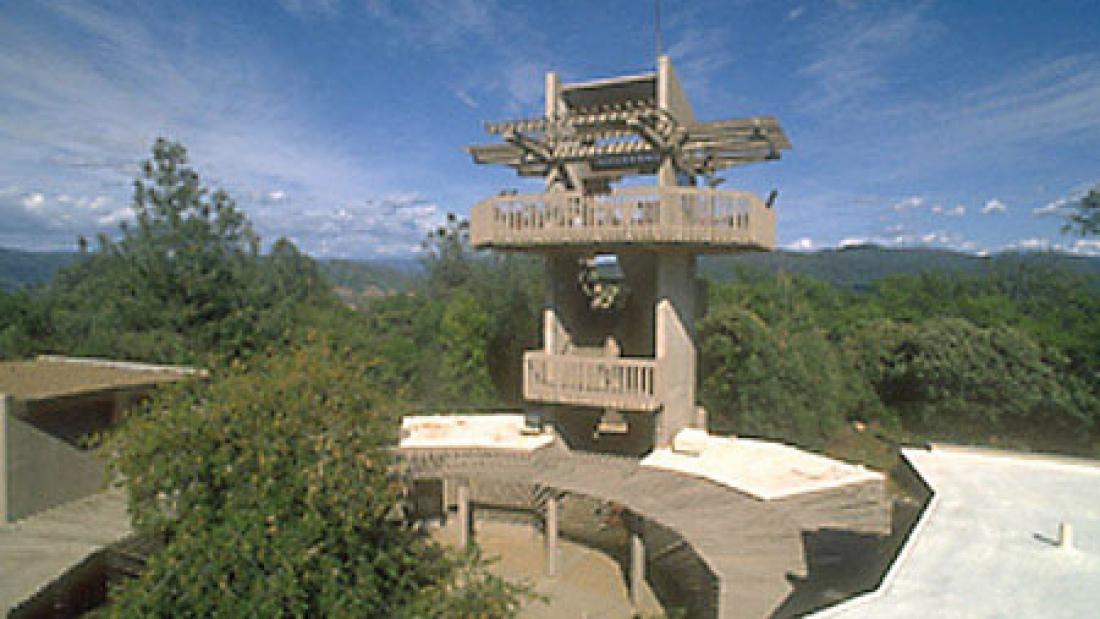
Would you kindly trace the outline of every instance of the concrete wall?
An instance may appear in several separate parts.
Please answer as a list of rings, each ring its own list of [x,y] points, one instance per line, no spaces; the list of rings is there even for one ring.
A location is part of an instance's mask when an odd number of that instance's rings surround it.
[[[0,521],[11,522],[66,502],[87,496],[103,489],[103,468],[96,456],[82,443],[88,435],[108,429],[116,412],[114,396],[85,399],[60,400],[46,404],[25,402],[4,394],[0,411]]]

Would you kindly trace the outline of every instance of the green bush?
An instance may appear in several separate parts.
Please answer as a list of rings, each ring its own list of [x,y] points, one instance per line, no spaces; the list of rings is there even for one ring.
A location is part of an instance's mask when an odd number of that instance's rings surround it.
[[[388,448],[394,441],[397,419],[385,400],[363,380],[370,370],[359,358],[322,341],[299,346],[246,364],[238,362],[210,382],[172,387],[131,417],[106,446],[113,472],[126,482],[136,531],[165,539],[165,549],[151,558],[147,571],[113,596],[106,614],[112,617],[512,617],[522,598],[521,591],[485,573],[474,559],[446,554],[402,516],[400,510],[403,487]]]
[[[880,406],[867,385],[819,328],[794,329],[784,325],[771,326],[753,312],[733,305],[722,305],[714,308],[700,325],[702,357],[702,399],[717,430],[784,440],[821,450],[830,435],[847,419],[878,417]]]

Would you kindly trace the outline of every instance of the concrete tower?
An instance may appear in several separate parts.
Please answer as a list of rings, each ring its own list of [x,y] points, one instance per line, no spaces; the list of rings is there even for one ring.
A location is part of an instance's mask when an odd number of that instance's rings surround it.
[[[546,178],[545,193],[524,195],[506,193],[480,202],[471,211],[471,239],[475,247],[543,254],[547,271],[542,349],[524,355],[523,396],[547,412],[564,438],[574,445],[634,453],[668,445],[680,430],[706,423],[696,405],[696,348],[694,322],[701,309],[695,257],[701,253],[774,249],[775,219],[771,206],[749,192],[715,189],[714,174],[733,166],[776,158],[791,145],[773,116],[698,123],[669,59],[661,56],[655,73],[563,85],[554,73],[547,74],[545,116],[486,124],[487,132],[503,137],[503,143],[467,148],[475,162],[509,165],[521,176]],[[613,187],[627,177],[656,175],[657,185]]]

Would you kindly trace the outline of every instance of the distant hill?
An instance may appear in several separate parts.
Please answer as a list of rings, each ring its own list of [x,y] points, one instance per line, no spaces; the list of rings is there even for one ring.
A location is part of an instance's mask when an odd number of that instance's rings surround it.
[[[319,261],[322,271],[336,289],[339,296],[347,303],[353,306],[359,306],[368,299],[408,291],[419,270],[419,265],[414,259],[365,260],[324,259]]]
[[[4,248],[0,247],[0,291],[9,291],[46,282],[50,279],[57,270],[73,263],[80,259],[80,254],[76,252],[33,252]]]
[[[1005,252],[988,258],[941,249],[907,248],[884,248],[872,245],[862,245],[848,248],[823,250],[810,253],[784,251],[749,253],[721,256],[705,257],[700,263],[700,272],[717,280],[731,279],[744,270],[773,274],[780,272],[810,276],[843,287],[855,290],[868,289],[877,279],[898,274],[914,274],[927,271],[954,273],[979,273],[994,265],[1009,266],[1017,264],[1042,265],[1084,273],[1100,275],[1100,259],[1052,252]]]
[[[894,274],[912,274],[928,271],[955,273],[979,273],[995,264],[1010,266],[1016,264],[1045,265],[1100,276],[1100,258],[1077,256],[1052,252],[1002,253],[989,258],[939,249],[894,249],[864,245],[849,248],[824,250],[810,253],[779,251],[704,257],[700,263],[700,272],[717,280],[728,280],[745,271],[772,274],[780,272],[806,275],[854,290],[867,290],[875,280]],[[421,272],[420,263],[414,258],[364,260],[324,259],[318,260],[323,272],[347,301],[355,304],[369,298],[407,291]],[[80,256],[78,252],[32,252],[0,248],[0,290],[10,290],[48,281],[57,270],[78,260]]]

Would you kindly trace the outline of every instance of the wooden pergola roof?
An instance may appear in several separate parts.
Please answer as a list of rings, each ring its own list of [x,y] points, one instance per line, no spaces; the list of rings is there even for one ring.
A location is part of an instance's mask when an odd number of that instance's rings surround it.
[[[504,138],[504,144],[477,145],[466,148],[476,163],[509,165],[521,176],[545,176],[556,166],[582,162],[590,164],[593,172],[616,176],[656,173],[664,157],[671,157],[682,171],[696,175],[707,175],[738,165],[779,158],[781,150],[791,149],[791,143],[774,116],[762,116],[697,123],[681,123],[666,111],[654,107],[648,100],[641,99],[585,108],[556,117],[543,117],[487,123],[486,131]]]

